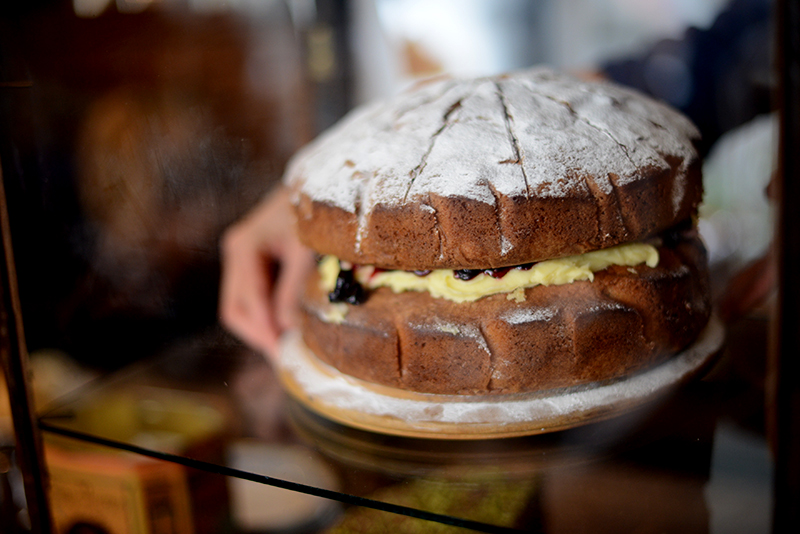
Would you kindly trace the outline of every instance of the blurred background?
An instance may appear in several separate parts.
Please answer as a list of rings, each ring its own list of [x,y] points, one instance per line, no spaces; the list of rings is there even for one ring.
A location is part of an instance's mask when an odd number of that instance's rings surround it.
[[[199,345],[243,348],[218,327],[219,237],[226,227],[249,211],[279,181],[287,161],[296,150],[358,104],[395,93],[419,79],[435,75],[476,76],[545,64],[588,76],[602,76],[644,91],[684,111],[701,129],[707,191],[699,225],[709,249],[717,299],[722,299],[733,274],[757,263],[769,249],[774,221],[768,192],[776,157],[774,38],[771,0],[33,0],[1,3],[0,12],[0,160],[8,206],[27,346],[38,377],[37,393],[47,401],[91,378],[159,354],[178,354],[173,371],[207,373],[209,353],[190,349]]]

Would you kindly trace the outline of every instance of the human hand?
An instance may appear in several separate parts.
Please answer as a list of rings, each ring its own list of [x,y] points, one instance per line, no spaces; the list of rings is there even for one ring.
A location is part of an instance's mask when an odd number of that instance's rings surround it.
[[[301,286],[313,264],[313,253],[299,242],[293,227],[293,216],[286,188],[280,188],[270,195],[243,219],[228,229],[222,237],[222,274],[219,313],[223,325],[253,348],[265,352],[274,362],[278,355],[278,341],[282,332],[297,325],[298,303]]]
[[[752,312],[767,301],[774,292],[777,284],[777,272],[774,249],[771,245],[767,252],[738,272],[728,281],[718,304],[720,317],[727,323],[732,323]]]

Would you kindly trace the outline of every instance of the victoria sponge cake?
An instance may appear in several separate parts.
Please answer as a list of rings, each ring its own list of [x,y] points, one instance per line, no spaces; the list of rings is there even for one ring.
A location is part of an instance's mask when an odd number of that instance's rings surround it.
[[[702,195],[700,163],[695,144],[700,134],[687,118],[660,102],[607,82],[589,82],[542,67],[498,76],[473,79],[437,79],[418,85],[394,97],[355,110],[295,156],[286,173],[301,240],[320,255],[301,301],[303,341],[318,359],[345,374],[373,383],[419,392],[462,395],[535,392],[618,379],[655,366],[692,344],[709,320],[710,310],[706,253],[696,231],[695,218]]]

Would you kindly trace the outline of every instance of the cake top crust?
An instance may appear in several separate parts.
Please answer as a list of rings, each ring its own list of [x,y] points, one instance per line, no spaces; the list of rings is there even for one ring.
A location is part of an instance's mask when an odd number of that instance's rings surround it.
[[[668,177],[668,183],[653,183],[653,187],[670,188],[661,194],[675,217],[686,204],[688,168],[698,159],[694,144],[700,134],[688,119],[668,106],[628,89],[606,82],[589,82],[543,67],[496,76],[473,79],[438,79],[419,84],[401,94],[356,109],[298,153],[289,164],[284,180],[292,189],[294,202],[299,205],[301,197],[351,213],[357,225],[353,239],[354,259],[360,259],[362,241],[369,230],[371,215],[380,209],[401,210],[409,206],[432,213],[440,209],[431,199],[448,198],[496,206],[504,199],[519,202],[591,197],[614,197],[615,191],[659,176]],[[506,236],[500,235],[498,254],[502,256],[514,245]]]
[[[666,167],[665,156],[675,156],[687,161],[696,155],[693,142],[700,134],[688,119],[663,104],[611,83],[585,82],[543,67],[511,74],[468,80],[443,79],[420,85],[391,99],[378,101],[356,110],[298,154],[290,166],[286,179],[316,201],[327,202],[352,213],[379,205],[398,205],[432,193],[444,196],[461,196],[491,204],[496,200],[492,190],[511,196],[569,196],[574,190],[584,188],[586,176],[592,177],[600,188],[610,193],[609,173],[617,176],[620,183],[640,178],[639,168]]]

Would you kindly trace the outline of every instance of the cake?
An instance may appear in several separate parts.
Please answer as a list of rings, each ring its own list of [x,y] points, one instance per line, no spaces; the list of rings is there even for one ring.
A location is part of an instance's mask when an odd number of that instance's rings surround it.
[[[695,218],[702,195],[700,163],[695,145],[700,134],[687,118],[667,106],[628,89],[605,82],[589,82],[546,68],[533,69],[477,79],[437,79],[418,85],[394,97],[359,108],[298,153],[288,167],[284,180],[290,189],[300,239],[320,255],[319,268],[311,275],[301,300],[303,342],[318,359],[342,373],[367,382],[417,392],[456,395],[485,395],[538,392],[616,380],[656,366],[693,343],[710,318],[706,252],[696,230]]]

